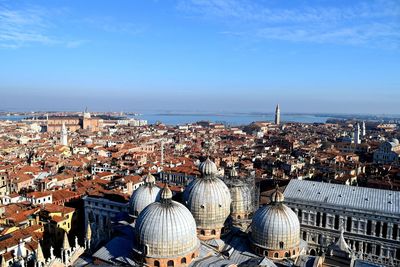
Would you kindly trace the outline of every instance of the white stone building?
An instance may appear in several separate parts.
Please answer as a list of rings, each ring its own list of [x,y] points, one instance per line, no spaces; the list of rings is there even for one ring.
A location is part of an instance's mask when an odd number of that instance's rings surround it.
[[[286,204],[295,211],[300,221],[302,238],[308,242],[310,249],[310,254],[316,254],[327,249],[332,244],[339,239],[341,226],[344,230],[344,237],[352,249],[362,254],[364,260],[389,266],[400,266],[400,192],[385,190],[358,187],[310,181],[291,180],[285,191]]]

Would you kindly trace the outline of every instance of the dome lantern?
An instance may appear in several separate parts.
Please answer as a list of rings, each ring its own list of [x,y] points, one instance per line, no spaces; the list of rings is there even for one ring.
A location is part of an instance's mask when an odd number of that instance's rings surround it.
[[[217,175],[218,171],[216,164],[213,161],[212,162],[208,156],[207,159],[199,165],[199,169],[201,173],[203,178],[210,177]]]
[[[172,200],[173,194],[170,188],[169,188],[167,183],[166,183],[164,188],[162,189],[161,194],[160,201],[161,203],[170,204]]]
[[[271,195],[270,198],[271,204],[275,205],[280,204],[282,204],[284,201],[284,194],[279,190],[279,186],[277,184],[275,190]]]

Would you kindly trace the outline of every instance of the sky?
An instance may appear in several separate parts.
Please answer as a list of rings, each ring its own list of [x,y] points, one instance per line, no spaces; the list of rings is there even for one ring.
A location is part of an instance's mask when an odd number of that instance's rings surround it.
[[[253,0],[121,0],[117,1],[89,0],[46,0],[25,1],[11,0],[0,0],[0,110],[82,110],[87,106],[91,111],[184,112],[273,112],[276,104],[280,104],[282,112],[400,114],[400,0],[319,0],[311,1]]]

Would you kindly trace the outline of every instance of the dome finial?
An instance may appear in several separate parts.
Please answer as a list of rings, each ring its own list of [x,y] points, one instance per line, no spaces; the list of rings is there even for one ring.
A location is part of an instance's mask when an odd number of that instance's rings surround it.
[[[161,195],[160,199],[161,197],[161,202],[164,203],[170,203],[171,201],[173,196],[172,192],[168,186],[168,185],[166,182],[165,185],[163,189],[162,190]]]
[[[279,186],[280,185],[276,184],[275,190],[271,195],[270,200],[271,198],[271,203],[273,204],[282,203],[284,201],[284,197],[283,193],[279,190]]]

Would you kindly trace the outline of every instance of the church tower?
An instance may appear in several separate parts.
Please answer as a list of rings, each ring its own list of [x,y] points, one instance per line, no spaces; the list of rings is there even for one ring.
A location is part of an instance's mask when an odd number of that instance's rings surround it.
[[[365,121],[363,121],[362,124],[362,130],[361,128],[362,133],[361,134],[363,138],[366,134],[366,128]]]
[[[275,124],[278,125],[280,124],[280,110],[279,103],[276,107],[275,114]]]
[[[68,146],[68,135],[67,130],[65,126],[65,123],[63,122],[61,130],[60,144],[64,146]]]
[[[359,144],[361,143],[360,130],[360,126],[358,122],[355,128],[354,137],[354,142],[355,144]]]

